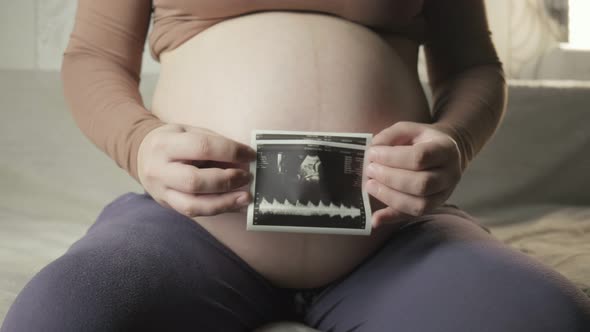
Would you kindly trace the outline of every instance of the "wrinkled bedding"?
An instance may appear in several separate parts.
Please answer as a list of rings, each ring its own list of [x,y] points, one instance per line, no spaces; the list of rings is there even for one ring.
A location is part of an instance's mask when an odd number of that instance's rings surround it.
[[[521,220],[521,222],[492,228],[492,233],[504,242],[521,251],[536,258],[557,270],[573,282],[590,297],[590,207],[553,207],[547,208],[547,212],[530,220]]]

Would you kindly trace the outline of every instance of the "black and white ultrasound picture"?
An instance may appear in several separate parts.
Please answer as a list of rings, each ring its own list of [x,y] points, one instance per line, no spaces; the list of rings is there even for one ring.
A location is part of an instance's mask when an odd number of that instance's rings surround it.
[[[253,225],[314,227],[358,229],[364,229],[366,220],[362,191],[362,173],[364,154],[364,149],[345,148],[319,144],[259,144],[257,148],[254,212]]]

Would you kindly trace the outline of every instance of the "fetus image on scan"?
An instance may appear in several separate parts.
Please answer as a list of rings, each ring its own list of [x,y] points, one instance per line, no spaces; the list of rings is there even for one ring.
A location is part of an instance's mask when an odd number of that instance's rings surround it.
[[[301,164],[299,169],[298,178],[300,181],[311,182],[320,182],[320,169],[322,165],[321,161],[318,155],[310,155],[306,155]]]
[[[368,199],[362,191],[362,173],[365,147],[367,143],[367,137],[356,138],[333,136],[304,135],[288,133],[280,134],[274,132],[267,134],[257,134],[256,139],[257,160],[255,165],[254,194],[254,203],[249,210],[249,226],[253,231],[259,226],[265,226],[260,230],[315,231],[325,232],[327,228],[339,229],[336,233],[349,234],[346,232],[338,233],[343,230],[350,230],[352,234],[368,234],[365,208],[368,204]]]
[[[320,200],[323,193],[326,199],[329,196],[327,192],[329,188],[326,187],[327,184],[323,184],[323,164],[317,152],[313,151],[308,151],[304,154],[298,154],[278,152],[276,156],[277,166],[277,172],[281,180],[278,189],[282,191],[281,197],[284,196],[290,200],[294,201],[306,202],[311,201],[317,204]]]
[[[299,166],[297,170],[297,174],[289,174],[291,171],[288,164],[288,159],[286,155],[279,152],[277,155],[277,169],[278,173],[284,176],[296,176],[296,179],[302,182],[306,182],[308,183],[313,182],[317,183],[320,181],[320,177],[322,166],[321,160],[317,154],[313,153],[305,155]]]
[[[360,183],[358,167],[362,167],[362,150],[318,145],[305,145],[291,144],[287,145],[267,144],[258,147],[258,157],[256,173],[256,198],[253,224],[311,227],[328,227],[364,229],[365,221],[362,194],[356,183]],[[354,163],[355,159],[361,162]]]

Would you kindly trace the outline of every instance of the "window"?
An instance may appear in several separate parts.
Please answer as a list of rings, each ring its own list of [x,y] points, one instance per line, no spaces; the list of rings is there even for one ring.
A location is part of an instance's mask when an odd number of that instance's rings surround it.
[[[590,21],[588,15],[590,12],[590,1],[586,0],[569,0],[569,45],[574,48],[581,48],[590,49]]]

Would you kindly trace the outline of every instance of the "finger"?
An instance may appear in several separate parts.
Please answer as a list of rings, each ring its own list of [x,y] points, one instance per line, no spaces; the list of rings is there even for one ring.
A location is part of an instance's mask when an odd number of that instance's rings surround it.
[[[451,157],[454,150],[442,147],[435,142],[430,141],[408,146],[373,146],[368,149],[368,160],[372,162],[376,162],[380,164],[394,168],[399,168],[417,171],[444,165]]]
[[[249,172],[239,169],[228,169],[210,168],[200,169],[193,166],[181,163],[171,163],[165,168],[163,176],[166,184],[169,188],[186,193],[197,193],[201,194],[212,193],[222,193],[234,190],[246,185],[251,181],[252,177]]]
[[[446,191],[429,196],[423,197],[415,196],[400,192],[387,187],[374,179],[369,179],[366,184],[366,188],[367,192],[390,207],[401,212],[414,216],[419,216],[441,205],[448,198],[450,191]]]
[[[245,170],[249,170],[249,164],[245,163],[226,162],[212,161],[190,161],[189,165],[190,164],[197,167],[202,169],[205,168],[215,168],[226,169],[233,168]]]
[[[178,124],[172,124],[171,122],[170,126],[172,126],[172,131],[175,133],[181,133],[190,132],[198,134],[202,134],[203,132],[212,135],[221,136],[220,134],[211,130],[207,128],[199,127],[194,127],[186,125]]]
[[[193,195],[177,191],[169,188],[165,193],[165,201],[174,209],[184,215],[192,218],[199,216],[211,216],[223,213],[237,210],[247,205],[251,200],[251,195],[247,192],[239,191],[220,194]],[[244,203],[238,202],[239,197],[246,197]]]
[[[400,121],[389,127],[385,129],[373,137],[371,144],[374,145],[412,145],[414,138],[418,136],[424,131],[424,127],[416,123],[412,122],[404,121]]]
[[[389,224],[398,223],[404,220],[407,220],[414,217],[396,210],[390,207],[387,207],[382,209],[375,211],[372,216],[372,225],[375,229],[385,224]]]
[[[253,161],[256,157],[256,152],[247,145],[234,141],[222,136],[187,132],[173,136],[168,145],[169,160],[208,160],[235,163],[243,163]]]
[[[202,127],[197,127],[185,126],[185,131],[197,134],[199,134],[203,132],[205,132],[211,135],[224,137],[222,135],[210,129]]]
[[[416,196],[428,196],[446,190],[453,185],[454,178],[442,169],[438,168],[422,171],[413,171],[397,168],[392,168],[376,163],[370,163],[367,168],[367,176],[376,180],[386,186],[397,191]]]

